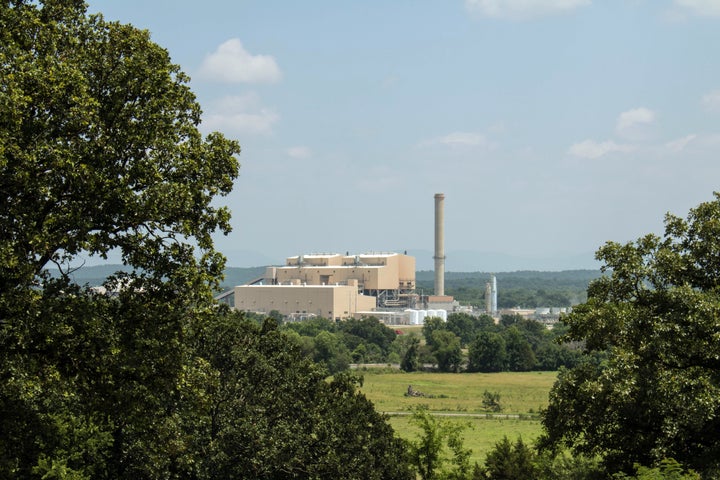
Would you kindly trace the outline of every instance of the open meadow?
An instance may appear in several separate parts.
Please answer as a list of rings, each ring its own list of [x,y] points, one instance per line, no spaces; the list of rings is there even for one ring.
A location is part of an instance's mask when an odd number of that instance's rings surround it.
[[[541,434],[541,427],[538,415],[539,410],[547,405],[549,391],[557,376],[557,372],[462,373],[458,374],[417,372],[411,373],[368,370],[359,371],[364,377],[362,391],[375,405],[376,409],[389,415],[391,424],[401,438],[415,439],[420,430],[410,422],[410,412],[415,406],[425,405],[430,412],[450,421],[467,425],[464,434],[466,448],[472,449],[471,462],[483,463],[486,454],[504,435],[513,441],[520,435],[529,444]],[[485,391],[500,394],[500,404],[502,411],[494,414],[483,407],[483,395]],[[410,397],[405,395],[410,384],[414,390],[424,393],[423,397]]]

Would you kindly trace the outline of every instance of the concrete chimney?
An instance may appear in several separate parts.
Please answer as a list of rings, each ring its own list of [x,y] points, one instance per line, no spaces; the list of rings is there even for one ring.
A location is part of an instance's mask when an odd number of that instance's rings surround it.
[[[435,283],[435,295],[440,296],[444,296],[444,281],[445,261],[444,238],[444,194],[438,193],[434,195],[435,201],[435,252],[434,257]]]

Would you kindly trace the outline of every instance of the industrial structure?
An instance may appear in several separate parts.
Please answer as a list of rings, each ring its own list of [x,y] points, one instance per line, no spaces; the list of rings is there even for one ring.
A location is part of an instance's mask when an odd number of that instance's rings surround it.
[[[434,255],[435,275],[434,295],[417,295],[416,290],[416,265],[415,258],[406,254],[390,253],[367,253],[354,255],[333,253],[320,253],[300,255],[287,258],[284,266],[268,267],[264,275],[217,297],[221,301],[239,310],[268,314],[274,311],[293,321],[318,316],[335,320],[373,315],[387,323],[423,323],[425,316],[438,316],[446,320],[447,312],[457,305],[453,297],[444,295],[445,254],[444,249],[444,194],[438,192],[435,196],[435,251]]]
[[[371,314],[379,309],[405,309],[414,307],[417,302],[415,291],[415,258],[406,254],[388,253],[371,253],[355,255],[346,255],[322,253],[288,257],[284,266],[267,268],[265,275],[252,281],[247,285],[237,286],[221,298],[239,310],[269,313],[274,310],[290,319],[300,319],[311,316],[320,316],[332,319],[341,319],[355,316],[359,313]]]
[[[445,295],[444,289],[445,269],[445,262],[444,213],[444,203],[445,197],[443,193],[437,193],[434,197],[435,202],[434,207],[435,216],[434,229],[434,295],[428,295],[420,297],[420,303],[424,310],[453,310],[456,304],[454,297]]]
[[[444,296],[444,279],[445,261],[444,238],[444,194],[438,193],[434,195],[435,203],[435,224],[434,233],[435,243],[434,264],[435,296]]]
[[[486,306],[486,313],[494,317],[497,316],[498,311],[497,302],[497,283],[495,275],[493,274],[490,281],[486,283],[486,290],[485,294]]]

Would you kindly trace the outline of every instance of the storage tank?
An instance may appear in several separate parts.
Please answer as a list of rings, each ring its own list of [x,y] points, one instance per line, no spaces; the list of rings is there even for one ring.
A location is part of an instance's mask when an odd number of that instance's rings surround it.
[[[427,311],[425,310],[418,310],[418,325],[424,325],[425,321],[425,319],[427,316]]]

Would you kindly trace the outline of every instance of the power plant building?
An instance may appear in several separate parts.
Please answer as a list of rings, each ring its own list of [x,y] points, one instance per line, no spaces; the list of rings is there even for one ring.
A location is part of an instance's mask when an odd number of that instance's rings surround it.
[[[264,313],[268,314],[272,311],[276,311],[285,317],[292,320],[301,320],[315,316],[331,319],[341,319],[355,316],[356,311],[373,311],[376,307],[376,298],[360,294],[356,287],[343,285],[313,285],[291,284],[289,285],[248,285],[235,287],[233,292],[235,308],[239,310]]]
[[[453,297],[445,295],[444,288],[445,265],[444,228],[444,194],[440,193],[434,195],[435,203],[434,254],[435,278],[434,295],[416,295],[416,263],[414,257],[396,253],[369,253],[357,255],[330,253],[299,255],[287,258],[284,266],[268,267],[263,276],[220,295],[217,299],[239,310],[268,314],[274,310],[291,320],[319,316],[335,320],[353,317],[376,315],[387,323],[401,323],[422,324],[426,316],[439,316],[446,320],[446,311],[454,309],[456,305]]]
[[[357,316],[358,312],[372,312],[378,309],[405,308],[414,306],[417,299],[415,292],[415,258],[404,254],[390,253],[371,253],[362,255],[318,254],[301,255],[287,258],[285,266],[267,268],[264,276],[253,281],[248,285],[234,287],[231,299],[229,293],[223,296],[238,310],[269,313],[274,310],[291,319],[312,316],[320,316],[332,319],[339,319]]]

